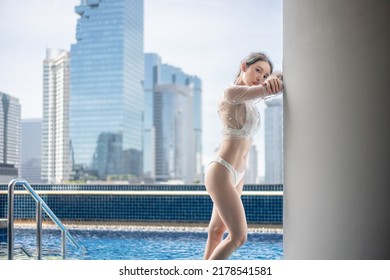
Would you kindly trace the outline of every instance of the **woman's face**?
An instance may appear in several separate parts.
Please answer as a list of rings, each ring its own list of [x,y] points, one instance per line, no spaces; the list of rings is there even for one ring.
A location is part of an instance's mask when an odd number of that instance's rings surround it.
[[[265,80],[271,73],[270,74],[271,69],[269,64],[265,61],[258,61],[248,67],[244,62],[242,65],[242,76],[241,83],[239,84],[250,86],[258,85],[265,81]]]

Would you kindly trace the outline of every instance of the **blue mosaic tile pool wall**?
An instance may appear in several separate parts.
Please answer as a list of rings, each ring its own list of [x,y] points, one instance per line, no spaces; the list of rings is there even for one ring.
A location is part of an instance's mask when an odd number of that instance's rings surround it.
[[[59,219],[81,221],[152,222],[208,223],[212,209],[212,203],[209,196],[200,195],[81,195],[41,195],[42,198]],[[255,196],[243,195],[242,199],[246,210],[247,219],[249,224],[282,224],[283,196]],[[157,190],[161,191],[180,190],[205,191],[204,185],[31,185],[36,190],[137,190]],[[15,195],[15,218],[24,219],[35,219],[35,201],[28,195]],[[283,185],[245,185],[245,191],[283,191]],[[0,195],[0,217],[7,217],[7,195]],[[0,185],[0,190],[7,190],[7,185]]]
[[[7,228],[0,228],[0,243],[4,243],[7,242]]]
[[[143,184],[127,185],[112,185],[100,184],[94,185],[90,184],[86,185],[64,184],[59,185],[55,184],[30,184],[36,190],[95,190],[118,191],[135,190],[133,191],[142,190],[165,191],[180,190],[189,190],[187,191],[205,190],[205,186],[201,184],[189,185],[171,185],[157,184],[147,185]],[[245,185],[244,190],[247,191],[283,191],[283,185]],[[0,184],[0,191],[6,191],[8,188],[8,186],[4,184]],[[24,190],[24,187],[17,186],[14,190]]]
[[[7,242],[7,225],[5,221],[0,221],[0,243]]]

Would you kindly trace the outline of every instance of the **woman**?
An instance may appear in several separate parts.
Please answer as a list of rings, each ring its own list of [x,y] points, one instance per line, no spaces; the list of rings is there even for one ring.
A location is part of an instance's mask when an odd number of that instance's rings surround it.
[[[272,63],[264,53],[250,53],[242,62],[235,83],[227,88],[219,105],[218,111],[222,124],[222,142],[217,156],[209,165],[205,178],[206,188],[214,204],[208,231],[208,238],[205,249],[204,259],[226,259],[247,240],[247,226],[244,208],[240,197],[243,189],[245,171],[248,153],[252,144],[252,139],[260,124],[260,116],[256,102],[268,96],[276,94],[283,90],[282,73],[272,73],[273,69]],[[222,241],[225,230],[229,235]]]

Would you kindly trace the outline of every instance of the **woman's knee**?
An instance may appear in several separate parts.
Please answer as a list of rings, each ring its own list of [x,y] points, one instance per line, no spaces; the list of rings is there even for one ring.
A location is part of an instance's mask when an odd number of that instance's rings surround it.
[[[241,247],[247,240],[247,232],[245,231],[241,231],[239,232],[231,235],[231,242],[233,242],[236,248]]]
[[[208,234],[210,238],[215,239],[222,239],[223,235],[224,234],[226,229],[225,226],[217,225],[216,226],[210,225],[208,229]]]

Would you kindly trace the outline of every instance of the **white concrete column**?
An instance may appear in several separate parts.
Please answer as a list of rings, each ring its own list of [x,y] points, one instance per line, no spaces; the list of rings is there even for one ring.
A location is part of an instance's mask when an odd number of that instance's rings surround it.
[[[390,21],[390,0],[286,0],[284,4],[284,80],[286,84],[284,99],[285,188],[284,195],[284,259],[390,259],[390,76],[389,45]]]

